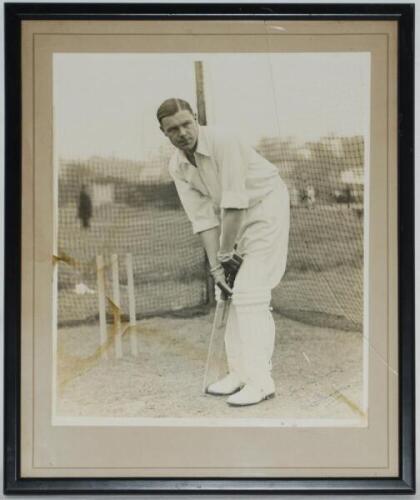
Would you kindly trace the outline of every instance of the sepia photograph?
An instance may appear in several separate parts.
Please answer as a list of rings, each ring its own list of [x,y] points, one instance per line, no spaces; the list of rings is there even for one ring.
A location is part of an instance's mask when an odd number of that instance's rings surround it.
[[[55,182],[54,288],[53,423],[57,425],[122,425],[127,424],[254,425],[365,427],[369,421],[369,358],[368,295],[368,208],[370,160],[371,65],[370,52],[285,52],[277,53],[53,53],[53,155]]]
[[[20,493],[182,493],[406,492],[413,491],[413,374],[412,206],[411,79],[414,59],[410,46],[414,14],[409,6],[280,5],[200,6],[74,4],[12,4],[6,9],[7,43],[6,281],[12,286],[5,298],[5,415],[6,491]]]

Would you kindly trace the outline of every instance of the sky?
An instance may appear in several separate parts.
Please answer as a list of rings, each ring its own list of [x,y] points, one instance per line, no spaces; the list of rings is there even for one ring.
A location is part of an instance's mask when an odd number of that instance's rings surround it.
[[[370,53],[334,53],[228,54],[135,54],[131,53],[83,54],[54,53],[53,74],[55,147],[59,158],[85,158],[96,155],[138,160],[150,158],[167,139],[162,135],[155,117],[156,109],[163,100],[170,97],[178,97],[189,100],[195,108],[195,90],[194,61],[203,60],[208,124],[232,129],[254,145],[263,136],[295,137],[298,141],[312,140],[327,135],[366,135],[369,129],[370,89]]]

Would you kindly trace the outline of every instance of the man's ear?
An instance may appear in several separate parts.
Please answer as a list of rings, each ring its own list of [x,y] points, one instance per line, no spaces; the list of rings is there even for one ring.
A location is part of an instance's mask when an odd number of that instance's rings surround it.
[[[159,127],[162,133],[166,136],[167,135],[162,126],[161,124],[160,127]]]

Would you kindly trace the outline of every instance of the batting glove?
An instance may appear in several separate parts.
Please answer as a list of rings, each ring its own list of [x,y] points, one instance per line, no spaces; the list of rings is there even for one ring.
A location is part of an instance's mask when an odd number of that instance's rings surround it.
[[[226,280],[225,272],[222,266],[219,264],[210,269],[210,272],[214,280],[217,287],[222,291],[222,295],[226,298],[226,297],[230,297],[233,293],[232,288],[228,284]]]
[[[220,253],[219,251],[218,258],[220,264],[223,268],[225,273],[225,277],[227,282],[230,287],[233,287],[234,282],[237,274],[243,261],[243,259],[239,254],[234,251],[227,253]]]

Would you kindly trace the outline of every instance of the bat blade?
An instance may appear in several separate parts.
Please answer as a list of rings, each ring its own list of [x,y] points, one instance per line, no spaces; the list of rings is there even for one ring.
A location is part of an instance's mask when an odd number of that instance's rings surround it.
[[[226,369],[224,339],[228,316],[231,303],[231,298],[218,301],[216,307],[209,344],[203,382],[203,393],[206,393],[209,385],[218,380]]]

